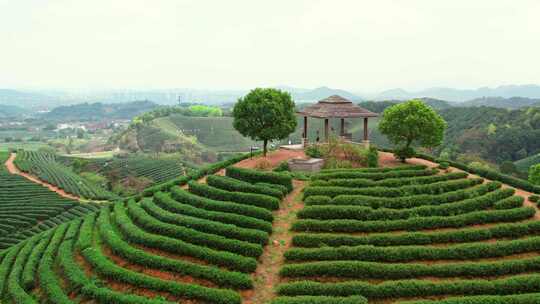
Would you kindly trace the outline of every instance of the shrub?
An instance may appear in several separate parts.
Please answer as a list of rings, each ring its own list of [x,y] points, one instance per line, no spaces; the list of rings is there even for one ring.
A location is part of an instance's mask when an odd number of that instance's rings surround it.
[[[281,161],[277,167],[272,170],[275,172],[281,172],[288,171],[290,170],[289,165],[287,161]]]
[[[334,261],[308,262],[297,264],[285,264],[280,271],[280,275],[287,277],[302,277],[327,276],[345,278],[370,279],[385,279],[389,280],[406,279],[431,276],[440,278],[451,277],[484,276],[497,276],[514,274],[526,272],[534,272],[540,270],[540,257],[534,257],[515,260],[505,260],[493,262],[464,262],[444,264],[434,264],[430,265],[418,263],[383,263],[356,261]]]
[[[271,210],[278,210],[280,201],[276,198],[271,196],[261,194],[240,192],[233,192],[224,190],[210,186],[210,185],[198,183],[194,181],[188,182],[190,192],[191,192],[200,196],[221,201],[228,201],[251,206],[255,206]]]
[[[410,147],[403,147],[396,149],[394,153],[396,158],[400,159],[403,163],[408,158],[414,157],[416,154],[416,152],[414,148]]]
[[[321,173],[313,175],[311,178],[313,180],[324,180],[344,178],[361,178],[375,180],[381,180],[389,178],[399,178],[420,176],[424,176],[433,175],[439,172],[435,170],[429,169],[423,170],[396,170],[380,172],[366,172],[362,170],[344,170],[322,171]]]
[[[112,278],[116,281],[125,283],[140,287],[161,291],[165,291],[177,296],[184,297],[191,299],[198,299],[204,301],[210,301],[223,304],[241,304],[241,299],[239,294],[231,290],[218,289],[205,287],[193,284],[188,284],[164,280],[123,268],[111,261],[97,249],[91,247],[84,249],[81,253],[89,264],[91,265],[93,270],[101,276],[108,278]]]
[[[476,168],[466,165],[462,163],[452,161],[448,161],[450,164],[452,166],[471,173],[476,174],[485,178],[502,182],[511,186],[535,193],[540,194],[540,186],[535,185],[531,182],[511,176],[499,173],[499,172],[489,169],[480,168]]]
[[[531,166],[529,169],[529,180],[532,184],[539,185],[540,185],[540,164],[538,164]]]
[[[439,205],[445,203],[453,202],[471,198],[478,197],[501,187],[500,182],[490,182],[485,184],[481,184],[470,188],[458,190],[436,195],[426,194],[414,195],[403,197],[376,197],[364,195],[338,195],[329,201],[324,199],[318,200],[312,200],[308,197],[305,201],[305,205],[323,205],[327,204],[338,205],[350,205],[369,206],[373,208],[382,208],[380,207],[398,209],[409,208],[426,205]]]
[[[540,202],[540,196],[538,195],[532,195],[530,196],[529,197],[529,201],[536,203]]]
[[[258,182],[260,183],[255,183],[256,186],[262,186],[275,189],[280,191],[281,192],[283,197],[288,193],[288,188],[284,186],[279,184],[274,184],[270,183]]]
[[[196,245],[204,246],[210,248],[227,251],[247,257],[259,257],[262,253],[262,248],[260,245],[228,238],[208,233],[201,232],[190,228],[175,225],[162,222],[151,216],[142,209],[138,204],[133,201],[129,201],[127,207],[128,214],[133,221],[140,227],[146,230],[160,235],[172,237]],[[242,258],[235,258],[239,260]]]
[[[227,252],[214,250],[214,249],[188,243],[184,241],[162,235],[149,233],[143,230],[134,224],[127,215],[124,207],[120,204],[115,204],[114,209],[114,220],[116,225],[119,229],[124,237],[128,242],[156,248],[169,252],[197,258],[215,265],[223,266],[235,271],[246,272],[251,272],[255,270],[258,262],[252,258],[248,258]],[[82,237],[86,237],[81,234]]]
[[[491,239],[508,238],[519,238],[527,236],[540,234],[540,221],[532,221],[524,223],[517,223],[499,224],[485,228],[467,228],[458,230],[425,232],[407,232],[398,234],[378,233],[365,236],[357,236],[341,234],[316,234],[302,233],[293,236],[292,242],[294,246],[314,248],[312,247],[318,247],[331,246],[329,247],[368,245],[379,246],[423,245],[428,245],[440,243],[454,243],[477,242]]]
[[[378,149],[374,146],[370,146],[367,155],[367,166],[373,168],[378,167],[379,160],[379,156]]]
[[[530,207],[514,208],[514,209],[478,211],[454,216],[440,216],[411,218],[402,220],[386,221],[388,220],[373,221],[343,220],[317,220],[309,219],[296,221],[292,226],[292,231],[340,232],[385,232],[399,230],[415,230],[445,228],[458,228],[471,225],[501,222],[512,222],[527,219],[533,216],[536,212],[534,208]]]
[[[248,193],[262,194],[274,197],[280,200],[283,198],[284,194],[282,191],[275,188],[264,185],[254,185],[247,182],[242,181],[228,177],[224,176],[214,175],[209,175],[206,181],[208,185],[217,188],[224,190],[241,192]]]
[[[144,209],[148,213],[161,221],[172,224],[187,227],[201,231],[239,240],[245,241],[257,244],[264,245],[268,242],[268,233],[258,230],[252,229],[248,229],[229,224],[225,224],[220,222],[170,212],[161,208],[152,202],[152,200],[145,199],[141,201],[141,205]]]
[[[369,207],[359,206],[340,206],[324,205],[308,206],[298,212],[297,216],[301,219],[320,219],[324,220],[331,219],[351,219],[367,221],[372,220],[391,220],[404,219],[417,217],[456,215],[489,208],[495,206],[495,209],[509,209],[518,202],[517,208],[523,204],[523,197],[513,196],[514,190],[509,188],[505,188],[487,194],[481,197],[469,199],[458,202],[443,204],[432,206],[423,206],[407,209],[392,209],[384,208],[374,209]]]
[[[411,185],[429,184],[444,181],[466,178],[468,174],[464,172],[456,172],[442,175],[426,176],[403,178],[390,178],[377,181],[359,178],[345,179],[345,178],[325,180],[317,180],[310,183],[310,186],[331,186],[354,187],[373,187],[377,186],[386,187],[395,187]]]
[[[345,246],[337,247],[326,247],[309,249],[303,248],[292,248],[285,253],[286,260],[291,261],[321,261],[352,260],[385,262],[389,263],[400,262],[409,262],[417,260],[470,260],[482,258],[488,258],[501,257],[523,253],[534,252],[540,249],[540,237],[537,236],[528,238],[516,240],[500,240],[495,243],[483,243],[461,244],[445,247],[407,246],[385,247],[378,247],[370,245],[362,245],[350,247]]]
[[[299,296],[295,297],[278,297],[271,301],[270,304],[366,304],[368,303],[367,299],[361,296],[342,297],[320,296]]]
[[[364,195],[378,197],[400,197],[423,194],[442,194],[448,192],[466,188],[483,183],[483,178],[471,178],[469,179],[463,179],[438,182],[432,184],[422,185],[409,185],[395,188],[387,187],[376,187],[356,188],[333,186],[321,186],[323,187],[311,186],[307,187],[304,191],[304,197],[306,198],[312,195],[321,195],[333,197],[340,195]]]
[[[448,169],[450,166],[451,165],[447,162],[440,162],[438,168],[444,170]]]
[[[370,299],[378,299],[408,297],[426,297],[430,296],[467,295],[482,294],[479,298],[492,299],[488,301],[481,301],[475,302],[463,301],[463,299],[470,299],[471,297],[463,298],[459,301],[447,303],[458,304],[468,303],[477,304],[492,303],[496,304],[517,303],[534,303],[534,301],[512,302],[506,302],[512,297],[529,296],[530,301],[535,298],[528,295],[502,296],[506,294],[517,293],[537,292],[537,287],[540,283],[540,274],[530,274],[489,280],[479,279],[438,281],[421,280],[407,280],[391,281],[374,284],[360,281],[329,283],[323,283],[311,281],[299,281],[282,284],[278,287],[278,295],[285,296],[322,295],[326,296],[345,297],[361,294]],[[425,300],[428,304],[445,302],[449,300],[438,300],[434,302]],[[490,294],[498,296],[485,296],[485,294]],[[499,298],[503,301],[493,301]]]
[[[322,158],[323,154],[322,152],[317,145],[308,145],[304,150],[305,154],[310,157],[313,158]]]
[[[273,172],[262,172],[254,170],[247,169],[230,166],[226,171],[226,175],[230,177],[252,183],[261,183],[259,182],[277,184],[287,187],[288,191],[292,191],[293,187],[292,182],[292,178],[288,175],[283,173]]]
[[[423,165],[400,165],[402,166],[392,167],[387,167],[369,168],[365,168],[343,169],[324,169],[319,172],[322,173],[329,173],[342,172],[375,173],[381,173],[393,171],[408,170],[423,170],[427,169],[427,166]]]
[[[133,263],[147,267],[153,267],[159,269],[171,271],[181,274],[207,280],[224,286],[243,289],[252,288],[252,282],[248,275],[236,272],[225,271],[218,268],[165,257],[158,255],[150,254],[143,250],[133,247],[126,242],[117,234],[110,222],[110,213],[108,209],[104,208],[98,217],[97,224],[99,233],[103,242],[117,255]]]
[[[191,205],[198,208],[213,211],[233,213],[251,217],[271,222],[273,221],[273,216],[270,210],[258,207],[230,202],[227,202],[213,200],[189,193],[179,187],[173,187],[171,190],[171,197],[182,203]]]
[[[154,195],[153,201],[162,208],[171,212],[188,216],[220,222],[227,224],[231,224],[240,227],[259,230],[263,232],[270,233],[272,232],[272,224],[267,221],[251,217],[233,213],[207,210],[204,208],[198,208],[191,205],[182,203],[174,200],[167,194],[159,192]],[[185,198],[189,198],[190,194],[185,196]]]

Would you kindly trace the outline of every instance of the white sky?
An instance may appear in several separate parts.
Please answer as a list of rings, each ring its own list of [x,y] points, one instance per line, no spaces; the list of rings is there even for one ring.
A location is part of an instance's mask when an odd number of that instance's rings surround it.
[[[202,0],[0,0],[0,87],[81,88],[169,88],[245,89],[257,86],[284,85],[303,87],[327,86],[365,92],[399,87],[413,89],[440,86],[467,88],[508,84],[540,83],[540,1],[534,0],[417,0],[388,1],[330,0],[321,1],[309,0],[216,0],[212,1]]]

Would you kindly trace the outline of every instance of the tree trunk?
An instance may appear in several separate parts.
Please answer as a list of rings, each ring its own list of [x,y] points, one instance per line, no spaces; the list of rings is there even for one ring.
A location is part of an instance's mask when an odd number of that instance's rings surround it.
[[[263,143],[263,156],[266,157],[267,153],[267,148],[268,140],[265,139]]]

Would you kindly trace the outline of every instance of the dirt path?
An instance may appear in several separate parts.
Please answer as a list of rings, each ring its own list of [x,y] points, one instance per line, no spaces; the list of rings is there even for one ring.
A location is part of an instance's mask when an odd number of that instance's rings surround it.
[[[269,303],[270,300],[275,297],[275,288],[278,284],[280,279],[279,271],[284,262],[284,253],[291,245],[293,234],[289,231],[290,227],[294,220],[297,212],[303,208],[302,195],[302,191],[305,186],[305,182],[294,180],[294,190],[284,198],[278,211],[274,212],[273,231],[269,243],[265,248],[253,277],[254,285],[253,289],[242,293],[244,299],[242,304],[260,304]]]
[[[280,163],[289,159],[296,158],[305,158],[304,150],[293,150],[279,149],[268,153],[266,159],[268,161],[272,168],[277,167]],[[244,168],[254,168],[259,160],[263,159],[263,155],[250,158],[246,159],[234,164],[234,166]]]
[[[515,190],[515,194],[524,198],[524,206],[536,208],[536,213],[534,217],[535,220],[540,220],[540,212],[537,205],[529,200],[529,198],[533,193],[507,185],[508,184],[503,184],[503,188],[511,188]],[[401,165],[402,163],[395,159],[394,154],[387,152],[379,152],[380,162],[381,166],[388,166],[388,167]],[[434,168],[438,166],[438,164],[424,159],[416,158],[411,158],[406,160],[408,164],[418,164],[425,165],[431,168]],[[450,171],[454,172],[466,172],[462,170],[454,167],[449,167]],[[480,176],[472,174],[469,173],[468,178],[480,177]],[[487,182],[492,181],[485,178],[483,179]]]
[[[39,184],[45,187],[61,196],[69,199],[81,201],[81,198],[71,194],[67,193],[63,190],[53,185],[43,181],[36,177],[27,173],[23,172],[18,169],[14,163],[16,157],[16,153],[11,153],[10,156],[6,162],[5,165],[9,173],[18,175],[22,176],[31,181],[37,184]]]

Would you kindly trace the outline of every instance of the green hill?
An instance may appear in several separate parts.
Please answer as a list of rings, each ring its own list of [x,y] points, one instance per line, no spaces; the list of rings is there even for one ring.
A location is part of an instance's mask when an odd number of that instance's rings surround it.
[[[55,108],[51,111],[43,114],[43,118],[49,120],[58,120],[65,121],[76,120],[74,121],[89,120],[116,119],[130,119],[140,114],[154,109],[160,106],[150,101],[132,101],[134,102],[105,104],[103,103],[85,103],[66,106],[60,106]]]
[[[540,163],[540,154],[536,154],[514,162],[516,166],[516,167],[520,172],[527,173],[530,167],[536,164]]]

